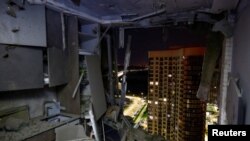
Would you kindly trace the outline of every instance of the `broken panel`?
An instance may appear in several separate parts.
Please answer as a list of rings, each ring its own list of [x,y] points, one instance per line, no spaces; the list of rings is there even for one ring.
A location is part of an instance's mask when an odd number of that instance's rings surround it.
[[[88,76],[87,76],[90,84],[91,98],[92,98],[93,108],[96,121],[97,120],[104,114],[107,108],[103,83],[101,69],[100,61],[101,61],[99,56],[95,55],[93,56],[86,56],[87,70]]]
[[[36,48],[22,47],[18,46],[0,45],[0,91],[21,90],[26,89],[41,88],[44,86],[43,75],[43,54],[42,49]]]
[[[99,54],[99,31],[100,33],[99,25],[95,23],[88,22],[84,20],[80,20],[81,29],[80,30],[79,35],[80,47],[79,52],[81,55],[92,54]]]
[[[72,96],[77,85],[77,84],[79,77],[79,64],[78,45],[78,25],[77,16],[68,15],[66,16],[65,17],[65,27],[67,48],[66,48],[68,51],[69,57],[67,61],[67,67],[66,71],[69,76],[69,81],[66,86],[63,86],[58,92],[60,101],[62,105],[66,108],[65,112],[75,114],[80,114],[80,95],[78,91],[77,91],[75,96],[73,99]]]
[[[226,109],[228,124],[243,124],[244,122],[242,113],[244,113],[243,109],[242,99],[242,95],[240,90],[238,86],[237,87],[237,82],[236,82],[234,77],[233,76],[230,80],[228,88],[227,99],[226,98],[227,104]]]
[[[67,48],[64,48],[63,41],[63,30],[62,17],[60,13],[59,12],[48,9],[47,8],[46,14],[47,34],[48,39],[47,41],[48,47],[47,51],[48,57],[48,68],[49,82],[49,86],[55,86],[67,83],[68,81],[67,64],[68,56],[70,55]]]
[[[25,45],[29,46],[46,47],[46,35],[45,14],[45,7],[41,5],[30,5],[30,4],[26,2],[22,7],[18,4],[14,4],[10,5],[4,0],[5,1],[0,1],[0,19],[4,19],[5,20],[0,20],[0,43],[7,44]]]

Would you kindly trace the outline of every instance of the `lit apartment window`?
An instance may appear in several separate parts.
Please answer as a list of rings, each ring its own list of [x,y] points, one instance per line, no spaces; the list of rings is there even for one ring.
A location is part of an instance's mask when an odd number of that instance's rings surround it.
[[[155,101],[156,106],[158,103],[158,101]]]
[[[151,104],[152,103],[151,100],[148,100],[148,103]]]
[[[163,101],[167,101],[166,97],[165,99],[164,97]]]
[[[155,84],[157,87],[159,84],[159,82],[156,81]]]
[[[150,81],[150,85],[153,85],[155,83],[152,81]]]

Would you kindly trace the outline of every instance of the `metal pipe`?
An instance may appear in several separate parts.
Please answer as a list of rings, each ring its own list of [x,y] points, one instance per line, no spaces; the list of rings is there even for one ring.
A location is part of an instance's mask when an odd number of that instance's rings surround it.
[[[113,49],[114,59],[113,58],[114,62],[115,69],[114,67],[115,71],[115,75],[114,73],[115,79],[115,83],[114,81],[115,87],[115,94],[118,94],[119,93],[118,82],[119,82],[118,78],[119,80],[118,75],[118,67],[117,63],[118,65],[117,60],[117,53],[118,55],[117,51],[117,47],[114,47]]]
[[[96,141],[100,141],[99,135],[98,132],[97,125],[95,120],[93,110],[93,106],[91,102],[90,104],[90,108],[89,112],[90,118],[92,125],[93,130],[95,135],[95,139]]]
[[[165,7],[164,9],[161,9],[151,13],[141,16],[134,18],[130,20],[129,21],[129,22],[133,22],[141,20],[155,16],[162,14],[166,12],[166,11]]]
[[[106,35],[107,42],[108,54],[108,67],[109,71],[108,69],[109,73],[108,75],[109,83],[109,88],[110,96],[111,104],[114,105],[114,92],[113,81],[114,83],[113,76],[113,66],[112,68],[113,64],[112,57],[111,40],[110,35]]]
[[[60,13],[61,17],[62,29],[62,33],[63,47],[63,51],[65,51],[66,47],[66,43],[65,30],[65,25],[64,14],[62,13]]]
[[[105,129],[103,119],[102,120],[102,124],[103,136],[103,141],[106,141],[105,133]]]
[[[122,112],[125,100],[126,93],[127,89],[127,86],[126,77],[128,70],[127,71],[130,62],[130,58],[131,52],[130,48],[131,48],[132,37],[130,34],[128,37],[128,41],[126,51],[124,63],[124,67],[122,84],[122,88],[120,101],[119,105],[120,103],[120,110],[119,114],[121,114],[121,112]]]
[[[83,77],[84,73],[81,73],[81,75],[75,88],[72,96],[73,100],[75,97],[77,92]]]

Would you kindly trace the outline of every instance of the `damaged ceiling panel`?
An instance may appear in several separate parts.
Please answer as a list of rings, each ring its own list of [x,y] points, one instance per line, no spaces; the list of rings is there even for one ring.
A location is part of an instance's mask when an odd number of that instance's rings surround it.
[[[225,0],[214,0],[213,3],[211,10],[211,12],[215,13],[219,13],[226,10],[231,9],[232,9],[236,8],[239,2],[239,0],[229,0],[231,1]]]
[[[211,3],[212,0],[166,0],[166,11],[169,12],[173,12],[187,10],[192,9],[207,8],[211,5],[212,1]]]
[[[219,11],[225,11],[229,10],[234,9],[236,4],[238,0],[234,0],[226,5],[221,7],[220,3],[225,0],[218,0],[219,2],[212,0],[45,0],[47,1],[41,0],[26,0],[33,4],[45,4],[49,7],[56,9],[65,13],[68,13],[79,16],[81,18],[95,22],[103,24],[113,24],[111,23],[126,24],[132,22],[140,21],[161,15],[168,14],[178,13],[182,12],[199,11],[204,11],[210,13],[217,13],[219,9]]]
[[[163,6],[164,6],[165,0],[70,0],[48,0],[44,3],[55,6],[66,7],[76,10],[80,12],[86,13],[97,18],[104,18],[110,17],[108,18],[117,17],[138,16],[147,14],[156,11]],[[39,3],[38,1],[30,0],[28,0],[32,3]]]
[[[90,0],[85,0],[80,4],[88,9],[93,10],[96,12],[94,13],[99,13],[101,17],[112,16],[134,16],[143,15],[154,11],[155,10],[153,5],[153,1],[151,0],[94,0],[96,1]]]

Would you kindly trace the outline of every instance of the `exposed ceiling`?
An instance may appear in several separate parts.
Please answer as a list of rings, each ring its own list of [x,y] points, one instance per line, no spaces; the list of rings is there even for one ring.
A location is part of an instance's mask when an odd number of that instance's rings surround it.
[[[121,15],[119,16],[126,15],[136,15],[138,16],[150,13],[158,10],[159,8],[159,4],[157,4],[157,1],[164,1],[162,0],[85,0],[81,2],[81,5],[87,8],[88,9],[93,11],[101,17],[110,16]]]
[[[48,5],[52,5],[58,7],[70,8],[78,12],[84,13],[99,19],[105,19],[109,20],[120,19],[133,18],[133,17],[145,15],[156,11],[165,7],[166,0],[48,0],[41,2],[41,0],[29,0],[29,2],[34,3],[39,3],[38,1],[40,1],[40,3],[46,3]]]
[[[79,16],[89,18],[95,21],[102,23],[107,23],[111,21],[125,21],[129,19],[134,19],[139,20],[156,15],[162,14],[166,13],[167,14],[182,12],[193,10],[208,9],[213,13],[219,13],[219,12],[235,8],[240,0],[233,0],[227,1],[229,0],[28,0],[29,2],[34,3],[46,3],[47,5],[63,9],[65,11],[73,13]]]

